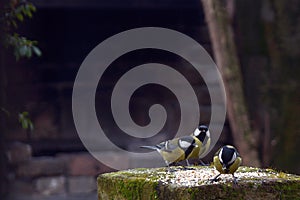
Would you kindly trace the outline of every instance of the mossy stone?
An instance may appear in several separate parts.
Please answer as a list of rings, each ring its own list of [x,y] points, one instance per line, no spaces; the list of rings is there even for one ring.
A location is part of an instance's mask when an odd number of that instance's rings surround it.
[[[270,169],[264,169],[248,167],[240,167],[237,172],[239,181],[237,185],[228,180],[232,177],[227,175],[229,179],[219,181],[215,183],[211,183],[207,177],[213,177],[215,172],[213,167],[205,167],[197,166],[187,172],[181,167],[173,167],[171,172],[164,168],[160,168],[146,169],[142,168],[109,173],[99,175],[98,180],[98,200],[117,199],[123,200],[128,199],[132,200],[151,199],[161,199],[165,200],[178,199],[188,200],[193,199],[300,199],[300,176],[296,175],[288,174]],[[185,182],[185,180],[176,180],[181,173],[193,174],[195,178],[199,177],[196,182]],[[207,175],[202,177],[202,173]]]

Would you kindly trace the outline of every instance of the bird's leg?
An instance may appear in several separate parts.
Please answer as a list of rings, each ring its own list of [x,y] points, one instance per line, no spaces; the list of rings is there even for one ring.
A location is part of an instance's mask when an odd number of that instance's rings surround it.
[[[168,168],[169,166],[170,168],[169,164],[168,160],[167,162],[166,160],[165,162]]]
[[[186,161],[187,166],[190,166],[190,164],[187,158]]]
[[[237,177],[234,176],[234,174],[232,174],[233,178],[233,183],[236,184],[237,184]]]
[[[167,172],[172,172],[177,171],[175,169],[171,169],[171,165],[174,163],[170,163],[167,161],[164,162],[166,163],[168,170],[167,168]]]
[[[191,166],[187,158],[186,161],[187,166],[182,165],[183,169],[186,170],[193,170],[195,169],[189,166]]]
[[[177,171],[173,169],[169,166],[168,167],[166,171],[167,172],[171,173]]]
[[[209,166],[209,164],[205,164],[202,160],[199,160],[201,166]]]
[[[221,174],[222,173],[219,174],[212,179],[210,179],[210,183],[211,182],[217,181],[217,179]]]
[[[171,169],[169,164],[166,160],[165,162],[167,166],[167,172],[171,172]]]

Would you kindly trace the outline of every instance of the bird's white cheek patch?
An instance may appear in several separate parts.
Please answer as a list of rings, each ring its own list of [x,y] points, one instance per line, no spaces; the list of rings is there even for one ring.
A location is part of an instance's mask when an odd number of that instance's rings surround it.
[[[209,129],[206,133],[206,136],[209,137],[210,137],[210,134]]]
[[[188,148],[191,144],[190,142],[180,140],[179,143],[180,147],[184,148]]]
[[[220,151],[218,156],[221,163],[223,163],[223,161],[221,157],[222,157],[223,148],[222,147],[221,151]]]
[[[165,144],[165,149],[168,149],[168,145],[169,141],[166,141]]]
[[[194,132],[194,136],[198,136],[199,135],[201,131],[197,128]]]

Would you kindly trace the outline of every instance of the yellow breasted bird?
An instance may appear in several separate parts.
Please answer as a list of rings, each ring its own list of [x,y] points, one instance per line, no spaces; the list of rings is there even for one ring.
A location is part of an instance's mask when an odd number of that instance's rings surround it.
[[[176,138],[161,143],[154,146],[141,146],[141,148],[146,148],[148,149],[157,150],[163,158],[167,166],[171,164],[179,162],[188,159],[195,148],[198,148],[198,145],[197,145],[194,137],[190,136],[183,136],[185,137]]]
[[[236,176],[235,178],[234,173],[242,163],[242,159],[238,152],[237,152],[236,148],[230,145],[226,145],[224,146],[218,150],[214,156],[213,161],[215,168],[221,173],[215,177],[215,178],[211,180],[212,182],[217,180],[218,177],[222,174],[232,174],[234,181],[234,183],[237,183]]]
[[[203,125],[199,125],[198,128],[197,127],[192,135],[193,136],[195,136],[201,142],[197,145],[199,146],[197,150],[196,149],[194,154],[189,157],[192,158],[200,159],[202,155],[204,155],[208,150],[210,146],[211,141],[210,132],[207,126]],[[203,164],[201,165],[205,165],[201,160],[199,161]],[[189,166],[188,160],[187,163]]]
[[[186,160],[188,166],[189,164],[188,159],[192,158],[196,158],[198,159],[200,155],[203,155],[208,150],[210,143],[210,134],[207,127],[203,125],[202,125],[198,127],[197,127],[193,134],[189,136],[185,136],[162,142],[159,144],[152,146],[141,146],[141,148],[145,148],[153,150],[157,150],[163,158],[167,166],[171,164]]]

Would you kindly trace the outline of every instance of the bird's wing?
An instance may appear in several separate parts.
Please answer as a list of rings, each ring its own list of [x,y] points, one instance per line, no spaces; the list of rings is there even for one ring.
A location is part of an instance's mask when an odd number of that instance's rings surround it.
[[[177,148],[178,148],[178,138],[174,138],[176,139],[169,140],[161,143],[158,145],[160,146],[162,151],[168,152],[172,152],[173,151]]]
[[[144,148],[154,150],[164,151],[167,152],[171,152],[177,148],[178,148],[178,138],[176,138],[174,139],[165,141],[153,146],[140,146],[140,148]]]
[[[213,162],[216,169],[221,173],[225,173],[223,169],[222,168],[222,164],[220,162],[218,155],[215,155],[213,159]]]

